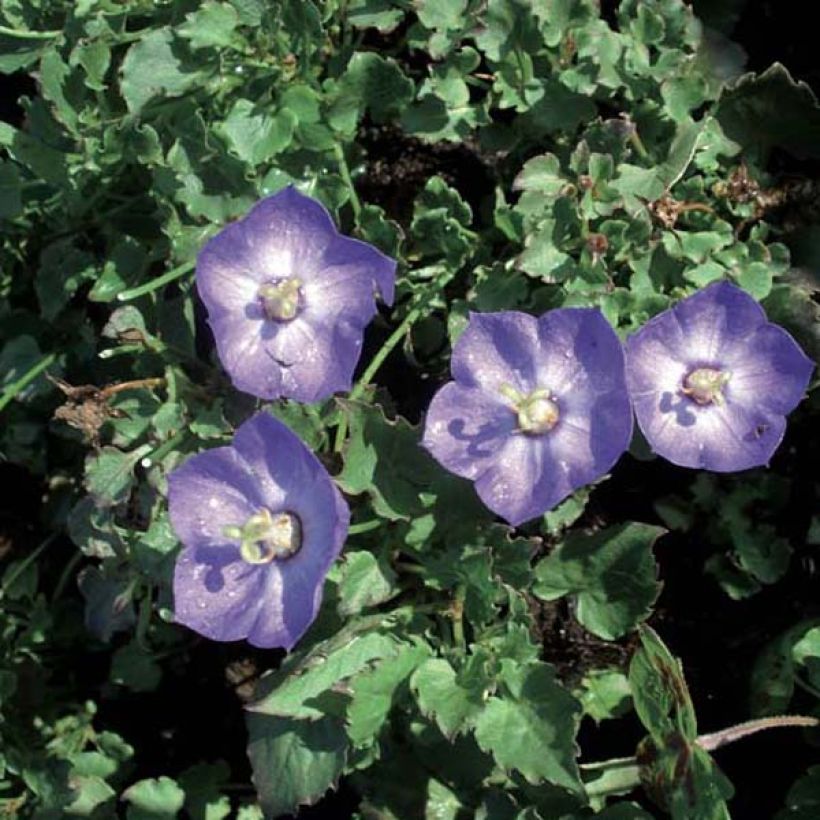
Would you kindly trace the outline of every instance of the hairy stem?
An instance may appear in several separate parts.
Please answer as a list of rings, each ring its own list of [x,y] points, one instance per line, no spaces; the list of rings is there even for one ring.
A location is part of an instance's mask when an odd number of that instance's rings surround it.
[[[188,261],[170,270],[158,277],[140,286],[120,292],[117,296],[118,301],[124,302],[132,300],[152,292],[185,275],[195,267],[194,261]]]

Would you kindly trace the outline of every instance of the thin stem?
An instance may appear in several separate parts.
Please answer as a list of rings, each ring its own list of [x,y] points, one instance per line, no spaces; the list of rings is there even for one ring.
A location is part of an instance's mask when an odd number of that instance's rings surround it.
[[[174,435],[163,443],[148,455],[142,457],[141,462],[142,466],[147,469],[158,463],[185,439],[190,431],[186,428],[180,430]]]
[[[460,650],[466,650],[466,643],[463,619],[466,590],[465,585],[461,584],[456,589],[455,595],[450,610],[452,621],[454,643]]]
[[[61,597],[75,569],[84,557],[82,552],[76,551],[69,560],[59,578],[52,597],[52,605]]]
[[[43,31],[31,31],[19,30],[0,25],[0,35],[23,40],[46,40],[53,39],[63,34],[63,30]]]
[[[167,380],[163,377],[152,377],[124,382],[116,384],[103,388],[100,392],[102,397],[107,398],[124,391],[134,389],[153,389],[157,387],[165,386]]]
[[[633,124],[633,127],[628,138],[632,146],[642,159],[647,160],[650,158],[649,153],[645,147],[637,131],[637,129]]]
[[[706,751],[711,751],[758,732],[774,728],[799,727],[815,727],[820,725],[820,720],[813,717],[797,715],[787,715],[785,716],[775,716],[749,721],[706,735],[702,735],[697,738],[697,744]]]
[[[28,555],[5,577],[0,585],[0,601],[7,592],[27,569],[40,555],[57,537],[57,533],[53,533],[41,542],[39,546]]]
[[[140,286],[120,292],[117,296],[118,301],[124,302],[132,300],[152,292],[175,280],[180,278],[193,269],[196,264],[192,261],[188,261],[168,271],[164,274]]]
[[[0,412],[30,383],[52,364],[54,363],[57,357],[57,353],[50,353],[44,357],[21,377],[16,381],[8,385],[0,396]]]
[[[382,525],[382,521],[378,519],[375,519],[351,525],[348,529],[348,535],[356,535],[368,532],[378,528]]]
[[[408,313],[405,318],[385,342],[373,358],[357,383],[350,392],[348,399],[353,402],[359,399],[393,349],[401,342],[410,328],[421,316],[433,299],[440,294],[445,286],[456,273],[453,271],[448,271],[436,279],[419,299],[416,304]],[[334,447],[334,452],[340,452],[347,433],[347,416],[343,415],[337,428]]]
[[[357,223],[361,213],[361,203],[354,185],[344,153],[344,149],[340,143],[334,144],[334,151],[337,161],[341,177],[349,189],[350,193],[350,201]]]

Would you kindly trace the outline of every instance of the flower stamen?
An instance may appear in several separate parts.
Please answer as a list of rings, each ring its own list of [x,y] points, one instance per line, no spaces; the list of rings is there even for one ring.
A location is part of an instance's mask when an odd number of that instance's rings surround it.
[[[285,511],[273,514],[266,508],[262,508],[247,520],[243,526],[229,526],[224,528],[223,533],[226,537],[240,542],[240,554],[243,560],[251,564],[265,564],[275,560],[285,559],[298,552],[302,545],[302,525],[298,516],[291,512]]]
[[[699,405],[715,404],[719,406],[723,403],[723,388],[730,378],[731,374],[716,368],[705,367],[696,369],[685,376],[681,392]]]
[[[558,423],[560,416],[559,407],[548,389],[542,388],[537,389],[528,395],[524,395],[508,385],[503,385],[500,392],[511,402],[512,408],[516,415],[519,432],[530,435],[539,435],[550,431]]]
[[[259,288],[257,294],[267,318],[274,321],[283,322],[290,321],[296,317],[304,306],[304,297],[301,280],[295,276],[271,281],[263,284]]]

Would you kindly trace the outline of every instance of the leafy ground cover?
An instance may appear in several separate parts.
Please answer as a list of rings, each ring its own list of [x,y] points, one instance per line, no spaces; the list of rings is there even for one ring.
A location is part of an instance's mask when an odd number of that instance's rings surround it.
[[[721,474],[678,467],[655,455],[639,433],[609,473],[515,529],[484,507],[470,482],[450,474],[420,446],[431,399],[450,378],[451,352],[473,313],[598,308],[622,339],[710,283],[725,279],[745,291],[817,361],[820,113],[813,91],[773,59],[816,81],[785,11],[770,3],[558,0],[240,0],[173,3],[19,0],[0,4],[0,220],[1,224],[0,414],[0,813],[10,817],[330,817],[637,818],[814,818],[820,799],[815,716],[820,716],[820,609],[817,602],[817,376],[768,467]],[[174,621],[173,573],[181,543],[168,515],[168,475],[199,452],[230,445],[241,425],[258,412],[274,414],[318,457],[351,508],[351,525],[341,559],[330,569],[317,619],[291,652],[209,641]],[[193,275],[201,247],[260,200],[290,186],[325,205],[341,233],[367,242],[398,262],[395,298],[368,324],[351,389],[314,403],[259,400],[235,388],[220,358]]]

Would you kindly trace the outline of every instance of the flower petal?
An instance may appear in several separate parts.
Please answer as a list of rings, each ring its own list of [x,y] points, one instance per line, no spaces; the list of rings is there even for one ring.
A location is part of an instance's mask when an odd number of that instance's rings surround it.
[[[785,415],[795,408],[804,396],[814,367],[813,363],[803,352],[792,337],[784,329],[772,324],[767,324],[756,331],[743,349],[736,351],[727,363],[732,375],[724,391],[728,402],[738,402],[747,407],[762,407],[774,413]]]
[[[361,328],[343,320],[323,322],[316,320],[308,312],[292,321],[278,326],[268,325],[264,328],[265,346],[269,356],[281,366],[281,395],[303,402],[311,403],[327,397],[338,391],[345,391],[351,389],[353,373],[360,356],[363,341]]]
[[[482,473],[476,481],[475,487],[478,494],[487,507],[502,517],[512,525],[517,526],[542,514],[570,492],[566,476],[557,470],[550,456],[546,436],[530,437],[520,433],[508,437],[491,466]]]
[[[262,319],[246,319],[244,315],[230,314],[222,314],[208,319],[213,332],[220,360],[229,374],[235,387],[252,395],[267,399],[278,398],[282,393],[283,376],[281,366],[271,354],[263,334],[266,325]]]
[[[235,545],[224,545],[220,547],[190,547],[184,550],[177,559],[174,577],[174,608],[176,621],[213,640],[230,641],[246,637],[255,624],[263,605],[267,589],[267,565],[251,565],[242,560]]]
[[[226,526],[241,525],[263,504],[258,488],[243,461],[232,447],[219,447],[194,455],[168,475],[169,512],[173,528],[180,539],[189,547],[203,545],[220,546],[226,543],[223,531]]]
[[[507,438],[516,429],[516,417],[512,409],[504,404],[502,400],[473,387],[467,387],[451,382],[442,387],[435,395],[428,409],[422,444],[446,469],[460,476],[474,480],[494,463]]]
[[[672,310],[672,315],[680,326],[681,334],[676,352],[685,360],[698,365],[712,364],[719,365],[739,346],[746,343],[750,335],[767,322],[766,314],[756,300],[740,288],[724,280],[712,284],[676,304]]]
[[[454,378],[465,386],[479,387],[496,395],[506,384],[522,393],[528,393],[535,389],[536,373],[534,362],[534,354],[538,347],[538,322],[534,317],[520,312],[508,311],[496,313],[472,313],[467,327],[454,345],[451,362],[451,371]]]

